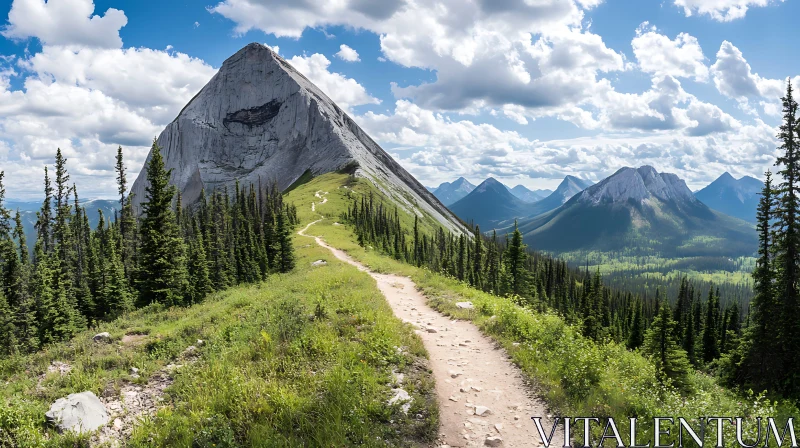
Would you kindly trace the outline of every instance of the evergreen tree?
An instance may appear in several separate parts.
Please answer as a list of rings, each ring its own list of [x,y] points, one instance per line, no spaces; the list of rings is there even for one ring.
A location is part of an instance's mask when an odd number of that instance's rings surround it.
[[[705,322],[702,342],[703,346],[703,361],[707,363],[718,357],[720,353],[719,348],[718,332],[719,314],[719,308],[718,297],[714,295],[713,287],[709,291],[706,307],[706,318]]]
[[[642,303],[637,299],[634,305],[633,318],[631,325],[631,328],[627,342],[628,348],[633,349],[639,348],[644,342],[644,334],[642,310]]]
[[[0,341],[4,341],[0,345],[0,355],[9,355],[17,353],[18,349],[17,332],[15,325],[15,316],[10,306],[5,297],[5,295],[0,292]]]
[[[672,313],[667,302],[663,300],[658,312],[645,336],[644,353],[650,355],[662,379],[670,379],[675,387],[684,391],[689,387],[688,376],[690,368],[685,350],[680,349],[674,337],[676,324],[672,317]]]
[[[510,243],[504,254],[504,259],[510,282],[510,288],[512,293],[520,296],[524,296],[527,290],[527,280],[524,268],[524,264],[526,259],[526,246],[522,241],[522,235],[518,228],[516,220],[515,219],[514,229]]]
[[[188,252],[189,260],[189,284],[188,303],[197,303],[214,290],[213,289],[209,275],[209,268],[202,235],[197,224],[197,221],[193,220],[193,230],[194,237],[190,240]]]
[[[472,272],[473,270],[473,280],[472,285],[478,289],[482,289],[484,281],[483,276],[483,265],[484,251],[482,241],[482,236],[480,232],[480,227],[476,225],[473,237],[474,243],[474,247],[472,259],[473,263]]]
[[[286,273],[294,269],[295,262],[291,237],[291,228],[287,214],[285,210],[278,210],[277,222],[279,249],[279,258],[280,262],[279,267],[280,272]]]
[[[152,147],[151,158],[147,168],[147,182],[145,202],[142,203],[143,215],[141,222],[141,245],[138,272],[139,278],[138,285],[140,293],[140,301],[145,304],[158,302],[169,306],[182,304],[187,285],[183,240],[180,234],[172,207],[172,203],[175,193],[175,187],[169,184],[170,171],[166,171],[160,149],[154,140]]]

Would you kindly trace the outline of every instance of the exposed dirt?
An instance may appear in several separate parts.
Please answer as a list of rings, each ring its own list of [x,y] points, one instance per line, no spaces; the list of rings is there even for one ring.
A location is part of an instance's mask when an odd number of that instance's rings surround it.
[[[508,355],[494,341],[483,335],[471,322],[452,320],[429,307],[425,297],[410,278],[397,275],[375,273],[340,250],[328,245],[319,237],[306,235],[307,230],[325,217],[309,224],[298,233],[315,239],[316,243],[330,250],[335,257],[371,275],[398,317],[415,326],[430,356],[430,365],[435,379],[441,419],[439,444],[454,447],[480,446],[535,447],[541,446],[540,438],[530,416],[547,416],[545,402],[532,396],[520,370],[510,362]],[[542,422],[547,432],[553,424],[546,417]],[[486,440],[491,437],[499,437],[503,440],[498,446],[496,440]]]

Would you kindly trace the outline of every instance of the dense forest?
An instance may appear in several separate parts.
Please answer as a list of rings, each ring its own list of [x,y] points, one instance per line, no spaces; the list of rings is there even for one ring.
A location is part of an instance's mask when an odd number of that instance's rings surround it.
[[[440,227],[433,236],[422,232],[416,218],[414,228],[407,231],[401,226],[397,208],[378,203],[370,196],[356,199],[342,220],[352,224],[360,244],[373,247],[397,259],[456,278],[486,292],[508,297],[520,305],[539,310],[551,310],[560,314],[569,322],[580,326],[584,335],[596,341],[612,340],[626,344],[630,349],[642,349],[661,363],[661,370],[677,385],[688,370],[690,364],[702,369],[738,346],[745,318],[737,301],[722,301],[717,287],[701,290],[686,278],[681,278],[676,296],[669,297],[658,287],[654,296],[642,296],[605,285],[598,269],[593,272],[569,267],[566,262],[528,249],[522,241],[522,233],[515,227],[512,233],[500,237],[495,231],[489,238],[476,227],[472,236],[447,233]]]
[[[281,192],[274,186],[236,187],[235,192],[215,191],[207,197],[204,191],[199,205],[184,208],[175,187],[169,184],[170,172],[165,169],[160,149],[155,142],[147,169],[148,186],[140,214],[134,210],[131,196],[125,196],[128,188],[122,148],[117,151],[116,166],[120,211],[112,217],[101,216],[95,229],[90,228],[87,212],[80,204],[77,189],[70,179],[61,150],[56,151],[54,180],[44,169],[44,201],[37,215],[36,238],[31,256],[19,214],[6,209],[3,175],[0,171],[0,342],[0,355],[31,352],[47,344],[66,339],[80,330],[94,326],[97,322],[114,319],[129,310],[154,304],[176,306],[196,303],[212,292],[235,284],[260,281],[272,273],[290,271],[295,264],[290,231],[297,222],[296,208],[283,203]]]

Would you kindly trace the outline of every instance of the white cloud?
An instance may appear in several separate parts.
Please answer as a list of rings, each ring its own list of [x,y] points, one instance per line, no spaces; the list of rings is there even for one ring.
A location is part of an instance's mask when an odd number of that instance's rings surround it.
[[[200,26],[200,23],[196,21],[194,23],[194,27],[197,28]]]
[[[764,78],[753,72],[739,49],[727,41],[723,41],[716,55],[717,60],[711,67],[711,72],[716,86],[720,93],[727,96],[744,102],[749,98],[757,98],[762,97],[770,99],[779,98],[783,93],[783,81]]]
[[[708,77],[708,69],[704,62],[705,58],[701,48],[696,38],[686,33],[681,33],[672,41],[666,36],[658,33],[655,27],[649,26],[648,22],[644,22],[636,31],[636,36],[632,41],[633,50],[641,70],[647,73],[651,73],[657,76],[669,76],[689,78],[693,78],[698,81],[706,81]]]
[[[13,0],[7,23],[2,32],[3,36],[14,39],[38,38],[43,44],[53,45],[108,48],[118,48],[123,45],[118,31],[128,22],[123,11],[111,8],[106,11],[103,16],[93,15],[95,7],[91,0]]]
[[[525,107],[527,117],[548,116],[569,116],[580,123],[586,115],[574,107],[602,86],[597,74],[626,69],[623,55],[608,48],[600,37],[583,28],[584,10],[600,4],[598,0],[566,0],[508,1],[478,0],[467,2],[460,0],[434,0],[370,2],[365,0],[332,2],[244,0],[226,0],[209,9],[234,21],[239,34],[255,28],[276,36],[299,37],[306,27],[321,28],[338,25],[371,31],[379,35],[384,58],[400,65],[435,70],[436,81],[420,85],[396,86],[393,90],[398,98],[411,98],[424,107],[435,110],[453,110],[470,113],[482,108],[500,108],[510,104]]]
[[[41,197],[42,166],[52,162],[57,148],[61,148],[68,160],[70,173],[83,197],[114,194],[114,157],[118,144],[124,147],[130,175],[135,176],[143,163],[152,140],[217,70],[201,61],[167,47],[165,51],[137,48],[121,49],[121,42],[103,46],[109,36],[118,38],[118,27],[112,32],[97,24],[116,14],[124,18],[122,11],[90,19],[92,3],[69,0],[51,0],[44,5],[24,0],[15,0],[12,11],[31,12],[33,6],[44,7],[47,14],[64,14],[63,19],[74,21],[72,30],[32,30],[31,24],[20,20],[17,14],[13,27],[8,25],[5,31],[14,30],[14,37],[38,37],[44,42],[41,51],[21,59],[0,58],[0,147],[0,160],[6,173],[9,197]],[[19,88],[10,80],[16,76],[23,87]],[[43,23],[54,20],[54,16],[46,16]],[[66,6],[72,6],[75,11],[65,11]],[[79,17],[87,19],[80,23]]]
[[[707,15],[716,21],[727,22],[743,18],[750,7],[763,7],[785,1],[783,0],[674,0],[674,4],[679,7],[683,8],[684,12],[687,17],[695,14],[702,15]]]
[[[342,44],[340,47],[340,51],[336,53],[337,57],[347,62],[356,62],[360,61],[359,55],[357,51],[346,45]]]
[[[715,115],[714,107],[696,103],[691,100],[687,114],[690,125],[698,129],[694,132],[675,130],[645,135],[603,134],[587,137],[545,141],[531,140],[515,132],[501,130],[489,124],[480,124],[464,119],[453,121],[445,115],[426,110],[405,100],[398,100],[393,114],[377,114],[370,112],[354,118],[366,131],[387,147],[395,147],[392,154],[423,183],[433,185],[462,176],[472,179],[484,179],[492,175],[500,180],[530,178],[541,186],[551,186],[567,174],[598,181],[623,166],[654,165],[659,171],[676,172],[694,187],[704,186],[726,170],[738,175],[760,176],[774,161],[776,144],[773,128],[758,120],[752,125],[740,126],[723,113],[704,123],[704,114]]]
[[[340,106],[347,110],[355,106],[370,104],[380,104],[379,100],[369,95],[364,87],[352,78],[347,78],[341,74],[328,71],[330,61],[324,55],[317,53],[310,56],[295,56],[288,60],[295,68],[306,76],[335,102]]]

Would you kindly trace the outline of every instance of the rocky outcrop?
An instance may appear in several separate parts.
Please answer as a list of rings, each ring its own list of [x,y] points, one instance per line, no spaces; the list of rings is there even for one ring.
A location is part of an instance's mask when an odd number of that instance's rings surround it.
[[[171,181],[182,193],[184,203],[189,204],[199,199],[201,191],[227,187],[231,192],[237,179],[242,185],[276,183],[282,189],[287,188],[306,172],[315,175],[344,170],[369,179],[408,212],[430,214],[450,230],[463,231],[463,227],[441,203],[383,150],[343,111],[320,90],[282,58],[264,45],[254,43],[248,45],[226,60],[218,72],[167,127],[158,138],[167,169],[172,169]],[[145,199],[146,168],[141,171],[132,188],[134,207],[138,206]]]

